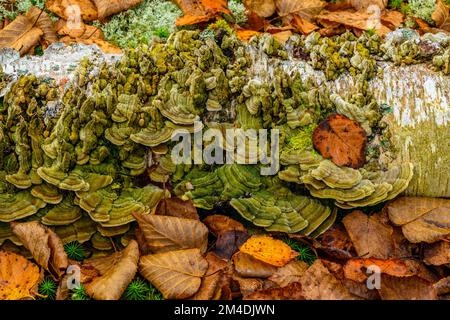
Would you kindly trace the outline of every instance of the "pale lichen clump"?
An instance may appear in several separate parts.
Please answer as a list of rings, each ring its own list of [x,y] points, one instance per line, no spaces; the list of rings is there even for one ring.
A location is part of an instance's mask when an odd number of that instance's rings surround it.
[[[410,11],[412,15],[416,17],[424,20],[430,24],[434,25],[434,20],[432,19],[432,15],[436,8],[436,0],[408,0],[408,6]]]
[[[167,38],[175,29],[175,20],[182,15],[181,11],[172,1],[146,0],[136,8],[132,8],[126,11],[113,16],[110,21],[104,24],[97,22],[95,23],[104,33],[106,39],[122,48],[134,48],[141,44],[148,44],[153,37]]]

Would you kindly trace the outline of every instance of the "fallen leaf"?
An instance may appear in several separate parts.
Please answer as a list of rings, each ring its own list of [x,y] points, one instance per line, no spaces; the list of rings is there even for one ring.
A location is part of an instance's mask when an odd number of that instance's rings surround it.
[[[450,293],[450,276],[441,279],[432,286],[436,289],[437,295],[442,296],[440,295],[445,295]]]
[[[98,13],[98,19],[103,20],[108,17],[112,15],[116,14],[129,9],[141,3],[144,0],[93,0],[97,9]]]
[[[176,20],[176,25],[178,27],[196,24],[209,21],[215,17],[220,14],[231,14],[231,11],[228,9],[226,0],[173,0],[174,3],[180,8],[184,15]]]
[[[354,245],[357,255],[369,258],[387,259],[394,256],[394,249],[392,240],[393,228],[380,222],[376,217],[367,215],[360,211],[353,211],[353,212],[345,216],[342,221]]]
[[[140,273],[158,289],[163,295],[165,299],[184,299],[193,296],[200,288],[202,278],[205,274],[208,268],[208,262],[201,254],[200,249],[187,249],[142,256],[139,263]]]
[[[302,287],[300,283],[294,283],[282,288],[273,288],[261,290],[244,297],[244,300],[304,300],[302,292]]]
[[[316,0],[304,0],[300,1],[296,0],[275,0],[276,5],[278,14],[280,17],[284,17],[293,14],[297,15],[309,22],[315,21],[315,17],[321,12],[326,5],[326,1]]]
[[[146,214],[139,214],[133,213],[133,216],[137,221],[151,251],[157,253],[190,248],[199,248],[202,253],[206,252],[208,241],[208,229],[203,223],[197,220],[165,216]]]
[[[308,268],[308,266],[305,262],[301,261],[291,261],[286,265],[280,268],[274,273],[269,278],[269,280],[274,282],[281,287],[285,287],[293,283],[298,282]]]
[[[233,281],[237,283],[239,290],[241,296],[245,297],[250,295],[260,290],[264,290],[264,282],[262,279],[254,278],[246,278],[235,275],[233,277]]]
[[[344,274],[343,265],[332,261],[321,259],[323,264],[331,273],[333,275],[338,279],[351,294],[357,297],[367,300],[379,300],[380,298],[377,290],[369,289],[366,282],[359,282],[346,278]]]
[[[303,296],[308,300],[353,300],[357,298],[351,294],[336,277],[332,275],[324,265],[320,259],[319,259],[314,262],[314,264],[306,270],[300,280]]]
[[[318,29],[319,29],[319,27],[313,23],[312,23],[298,15],[293,15],[293,18],[291,22],[291,25],[295,27],[297,31],[301,33],[302,34],[307,35],[312,32]]]
[[[273,275],[277,270],[277,268],[267,263],[261,261],[255,258],[248,254],[241,252],[239,252],[234,255],[232,259],[234,264],[235,270],[238,275],[242,277],[263,278],[267,278]]]
[[[275,13],[276,9],[275,1],[273,0],[244,0],[245,7],[251,12],[255,13],[259,16],[262,17],[267,18],[271,16]]]
[[[137,243],[135,240],[131,240],[126,248],[122,251],[114,253],[110,256],[92,259],[85,261],[85,264],[92,266],[100,272],[100,277],[95,278],[92,282],[85,284],[86,292],[92,297],[97,300],[118,300],[134,277],[137,271],[137,266],[139,258],[139,251]]]
[[[402,231],[404,235],[410,242],[415,243],[423,242],[432,243],[450,236],[450,199],[446,199],[422,197],[401,197],[388,204],[387,209],[390,219],[394,224],[402,227]]]
[[[420,265],[417,261],[408,259],[393,259],[387,260],[379,259],[370,258],[366,259],[352,259],[348,260],[344,266],[343,270],[346,278],[359,282],[363,282],[367,279],[368,275],[365,271],[370,267],[375,267],[380,270],[381,273],[386,274],[393,276],[400,277],[407,277],[411,276],[416,275],[420,272]]]
[[[98,19],[97,9],[94,3],[90,0],[47,0],[45,3],[46,8],[51,12],[66,20],[70,20],[71,22],[75,23],[83,21],[88,22],[96,20]]]
[[[29,19],[22,15],[18,15],[16,19],[0,31],[0,48],[12,48],[18,51],[22,55],[26,53],[39,42],[39,40],[43,33],[41,29],[33,26],[33,25]]]
[[[356,122],[342,115],[336,114],[328,117],[327,119],[320,123],[313,133],[313,142],[315,149],[319,151],[322,156],[327,159],[331,158],[334,163],[339,166],[348,166],[356,169],[362,167],[365,162],[365,154],[367,142],[367,136],[365,130]]]
[[[350,0],[350,2],[355,9],[358,10],[365,10],[372,6],[379,8],[380,10],[381,11],[385,9],[387,5],[388,0]]]
[[[424,245],[424,261],[426,264],[433,265],[437,266],[450,264],[450,242],[445,241],[441,241],[432,244]]]
[[[33,297],[37,292],[39,281],[40,283],[41,275],[39,268],[22,256],[11,252],[0,251],[0,300],[19,300]]]
[[[404,16],[401,12],[397,11],[393,11],[391,10],[383,13],[381,17],[381,22],[385,25],[391,29],[395,30],[397,28],[404,22]]]
[[[340,223],[333,226],[320,236],[314,244],[314,248],[321,250],[325,254],[335,259],[348,259],[352,257],[352,251],[354,251],[353,244],[344,226]]]
[[[246,228],[239,222],[227,216],[221,215],[210,215],[203,220],[203,223],[207,226],[211,233],[217,236],[218,235],[223,232],[230,231],[242,231],[246,232]]]
[[[241,246],[240,251],[248,254],[259,260],[278,267],[281,267],[285,265],[294,258],[298,256],[298,253],[290,248],[287,244],[280,240],[274,239],[269,236],[258,236],[254,235],[249,239]]]
[[[230,259],[232,255],[238,251],[240,246],[248,240],[249,236],[247,231],[234,230],[230,230],[228,231],[222,232],[219,234],[214,247],[214,252],[220,257],[224,259]]]
[[[169,198],[165,198],[160,201],[157,206],[155,213],[157,215],[164,215],[190,219],[199,220],[199,216],[198,215],[197,210],[192,201],[193,200],[189,200],[185,201],[177,197],[173,197]]]
[[[11,222],[11,230],[31,253],[35,261],[46,270],[50,272],[55,279],[59,279],[64,272],[68,265],[68,261],[67,254],[65,253],[63,244],[60,238],[52,230],[36,221],[19,223],[17,222]]]
[[[450,8],[441,0],[437,0],[436,8],[432,15],[432,19],[435,21],[437,26],[442,29],[448,32],[450,32]]]
[[[224,272],[228,264],[223,260],[216,256],[214,253],[211,252],[206,255],[206,259],[208,263],[208,268],[202,280],[201,285],[198,291],[195,295],[190,298],[193,300],[211,300],[214,296],[217,291],[220,290],[219,286]]]
[[[435,289],[432,284],[421,278],[416,276],[403,278],[392,276],[385,274],[381,274],[381,285],[379,291],[380,295],[383,300],[437,300],[437,293]]]
[[[34,25],[42,30],[43,34],[43,38],[46,46],[47,46],[58,41],[54,26],[52,21],[48,14],[42,10],[32,5],[27,12],[26,16],[30,21]]]
[[[284,31],[273,34],[273,38],[277,40],[278,42],[282,44],[286,43],[289,38],[293,35],[292,31],[288,30],[286,31]]]
[[[103,32],[98,28],[94,26],[85,24],[84,23],[80,23],[77,28],[67,23],[67,21],[61,19],[57,22],[56,27],[57,33],[62,36],[68,36],[72,38],[91,39],[104,39]]]
[[[373,29],[381,36],[383,36],[392,30],[382,24],[376,13],[372,12],[360,11],[355,12],[343,11],[336,11],[334,12],[328,12],[320,14],[317,18],[318,21],[328,21],[337,22],[344,25],[349,28],[354,28],[360,30],[369,30]]]

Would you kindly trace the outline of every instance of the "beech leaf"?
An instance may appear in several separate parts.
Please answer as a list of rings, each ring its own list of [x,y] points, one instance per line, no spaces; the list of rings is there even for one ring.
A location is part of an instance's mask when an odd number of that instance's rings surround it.
[[[301,261],[292,261],[284,266],[278,269],[274,274],[269,277],[269,281],[270,280],[274,282],[281,287],[289,286],[291,283],[299,282],[301,278],[305,272],[308,268],[308,266],[305,262]]]
[[[309,22],[313,22],[318,14],[323,10],[327,3],[325,1],[317,0],[275,0],[277,11],[279,16],[283,17],[288,15],[295,14],[299,16]]]
[[[241,252],[237,252],[233,257],[233,261],[236,273],[242,277],[263,278],[267,278],[274,274],[278,269],[274,266],[269,264],[261,261],[255,258],[248,254]]]
[[[17,50],[22,55],[26,53],[33,47],[37,44],[40,38],[43,34],[43,32],[40,28],[34,27],[30,20],[23,15],[19,15],[16,19],[0,31],[0,49],[5,48],[11,48]]]
[[[294,258],[298,256],[298,253],[290,248],[287,244],[280,240],[274,239],[269,236],[253,236],[249,239],[241,246],[240,251],[248,254],[259,260],[260,260],[274,266],[281,267],[285,265]]]
[[[141,258],[139,264],[140,273],[158,289],[163,295],[165,299],[184,299],[193,296],[199,289],[201,285],[202,279],[208,268],[208,262],[202,255],[200,249],[190,249],[173,251],[143,256]]]
[[[302,287],[300,283],[294,283],[282,288],[273,288],[261,290],[244,297],[244,300],[304,300],[302,292]]]
[[[208,241],[208,229],[203,223],[197,220],[165,216],[146,214],[133,214],[138,223],[141,230],[146,240],[148,246],[151,251],[155,253],[165,252],[175,250],[194,248],[199,248],[202,253],[206,252]]]
[[[437,0],[436,7],[436,8],[432,15],[432,19],[435,21],[437,26],[442,29],[448,32],[450,32],[450,8],[441,0]]]
[[[208,268],[202,280],[201,285],[198,291],[191,299],[194,300],[210,300],[215,296],[216,292],[220,290],[219,286],[224,272],[227,267],[227,262],[226,262],[218,257],[213,253],[210,252],[206,255],[206,259],[208,263]]]
[[[365,162],[365,155],[367,140],[367,135],[364,129],[356,122],[342,115],[336,114],[328,117],[327,119],[320,123],[313,133],[313,142],[315,149],[319,151],[322,156],[327,159],[331,158],[334,163],[339,166],[348,166],[356,169],[362,167]]]
[[[276,5],[274,0],[244,0],[244,3],[247,9],[251,12],[256,14],[260,17],[267,18],[271,16],[275,13],[276,9]]]
[[[55,279],[59,279],[64,272],[68,265],[68,261],[67,254],[65,253],[63,244],[60,238],[52,230],[36,221],[19,223],[17,222],[11,222],[11,230],[31,253],[35,261],[46,270],[50,272]]]
[[[93,0],[98,11],[98,20],[102,20],[114,14],[116,14],[129,9],[143,2],[143,0]]]
[[[97,300],[118,300],[134,277],[137,271],[137,266],[139,258],[139,251],[137,243],[135,240],[131,240],[126,248],[122,251],[114,253],[110,256],[92,259],[85,261],[85,264],[91,265],[100,272],[100,277],[95,278],[93,281],[85,285],[86,292],[92,297]]]
[[[41,275],[39,267],[32,263],[22,256],[11,252],[0,251],[0,300],[18,300],[26,298],[32,298],[37,292],[37,288],[40,281]]]
[[[96,20],[98,19],[97,9],[93,1],[89,0],[47,0],[45,3],[46,8],[51,12],[66,20],[69,19],[74,22],[79,22],[83,21],[88,22]]]

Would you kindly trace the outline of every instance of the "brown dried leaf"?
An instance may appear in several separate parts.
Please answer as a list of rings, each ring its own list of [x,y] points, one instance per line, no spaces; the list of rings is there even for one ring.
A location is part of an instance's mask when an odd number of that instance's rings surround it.
[[[21,55],[25,54],[33,47],[37,44],[39,40],[43,33],[41,29],[34,27],[30,20],[24,16],[19,15],[13,22],[0,31],[0,48],[12,48],[20,52]]]
[[[344,266],[344,273],[346,278],[359,282],[366,281],[367,277],[366,269],[371,266],[379,267],[381,273],[387,274],[392,276],[401,277],[408,277],[419,274],[421,270],[421,266],[418,262],[414,260],[402,259],[391,259],[389,260],[375,259],[352,259],[347,262]]]
[[[299,16],[309,22],[315,21],[315,17],[323,10],[326,5],[326,1],[316,0],[304,0],[300,1],[296,0],[275,0],[276,5],[277,9],[278,15],[282,17],[290,15],[295,14]]]
[[[163,295],[165,299],[184,299],[193,296],[199,289],[201,285],[201,280],[208,268],[208,264],[207,260],[203,258],[199,249],[187,249],[154,254],[141,257],[139,264],[140,273],[158,289]]]
[[[302,261],[292,261],[284,266],[278,269],[273,275],[269,277],[269,281],[270,280],[274,282],[281,287],[286,287],[292,283],[299,282],[304,273],[308,269],[308,265]]]
[[[93,0],[98,11],[98,20],[104,20],[105,18],[129,9],[141,3],[144,0]]]
[[[402,197],[396,199],[387,206],[389,217],[394,224],[402,226],[402,232],[408,240],[413,243],[425,242],[430,243],[435,242],[439,240],[444,239],[450,235],[450,199],[445,199],[421,197]]]
[[[217,15],[222,14],[231,14],[230,10],[228,9],[226,0],[172,0],[183,12],[184,16],[180,17],[176,22],[176,26],[180,27],[181,26],[191,25],[209,21]]]
[[[259,16],[265,18],[267,18],[271,16],[275,13],[276,9],[275,1],[273,0],[244,0],[245,7],[250,11],[250,12],[255,13]]]
[[[45,3],[46,8],[60,17],[66,20],[70,20],[72,22],[79,22],[83,21],[88,22],[96,20],[98,19],[97,9],[94,3],[90,0],[47,0]]]
[[[199,248],[202,253],[206,252],[208,241],[208,229],[203,223],[197,220],[165,216],[145,214],[133,214],[134,218],[136,219],[140,227],[149,247],[152,252],[157,253],[190,248]]]
[[[432,19],[435,21],[437,26],[442,29],[448,32],[450,32],[450,8],[441,0],[437,0],[437,3],[436,8],[432,15]]]
[[[292,31],[288,30],[287,31],[283,31],[273,34],[273,38],[277,40],[278,42],[282,44],[286,43],[289,38],[293,35]]]
[[[67,21],[61,19],[57,21],[56,27],[57,33],[62,36],[68,36],[75,39],[77,38],[84,39],[104,39],[103,31],[95,26],[89,25],[82,23],[78,24],[78,28],[74,28],[73,26],[67,24]]]
[[[250,255],[242,252],[239,252],[234,255],[232,259],[234,264],[235,270],[238,275],[242,277],[263,278],[267,278],[273,275],[277,270],[277,268],[271,265],[254,258]]]
[[[274,239],[269,236],[260,236],[254,235],[249,239],[241,246],[240,251],[249,254],[255,258],[262,261],[277,267],[281,267],[285,265],[294,258],[298,256],[298,253],[290,248],[287,244],[280,240]]]
[[[450,276],[447,277],[442,279],[441,279],[433,285],[438,295],[442,295],[449,294],[450,292]]]
[[[340,223],[333,226],[317,239],[318,241],[314,244],[315,248],[319,249],[327,255],[331,257],[336,259],[340,259],[344,260],[352,257],[352,252],[354,249],[353,244],[343,224]]]
[[[282,288],[274,288],[266,289],[255,292],[252,294],[244,297],[244,300],[304,300],[302,292],[302,287],[300,283],[294,283]]]
[[[379,20],[373,13],[364,11],[353,12],[345,11],[337,11],[333,12],[327,12],[320,15],[316,18],[320,21],[328,21],[337,22],[344,25],[349,28],[354,28],[360,30],[366,30],[375,29],[377,33],[381,36],[383,36],[391,31],[389,28],[381,24]]]
[[[381,17],[381,22],[388,27],[393,30],[400,26],[404,21],[404,16],[401,12],[397,11],[395,11],[389,10],[391,11],[386,11]]]
[[[300,16],[295,14],[292,19],[291,24],[296,30],[302,34],[307,35],[312,32],[318,29],[319,29],[319,27],[313,23],[310,22]]]
[[[91,282],[85,285],[86,292],[92,297],[97,300],[118,300],[134,277],[137,271],[137,266],[139,258],[139,251],[137,243],[135,240],[131,240],[128,245],[123,251],[114,253],[111,256],[87,260],[86,263],[92,266],[100,272],[101,276],[96,278]]]
[[[30,298],[36,294],[41,277],[41,273],[38,266],[32,263],[22,256],[11,252],[0,251],[0,300],[18,300]]]
[[[185,201],[177,197],[173,197],[169,198],[165,198],[160,201],[157,206],[155,213],[157,215],[164,215],[190,219],[199,220],[199,216],[198,215],[197,210],[192,201],[193,200],[189,200]]]
[[[342,221],[352,241],[358,256],[363,256],[369,258],[387,259],[394,256],[394,249],[392,240],[393,228],[380,222],[376,217],[367,215],[360,211],[354,211],[346,216]]]
[[[427,264],[434,265],[436,266],[450,264],[450,242],[444,241],[440,241],[429,245],[425,245],[424,250],[424,262]]]
[[[342,115],[336,114],[328,117],[327,119],[320,123],[313,133],[313,142],[315,149],[319,151],[322,156],[327,159],[331,158],[334,163],[339,166],[348,166],[356,169],[362,167],[365,162],[365,155],[367,140],[367,136],[365,130],[356,122]]]
[[[227,216],[223,215],[210,215],[202,221],[207,226],[211,233],[217,236],[222,232],[235,230],[242,231],[246,231],[246,228],[239,222]]]
[[[380,10],[381,11],[385,9],[387,5],[388,1],[389,0],[350,0],[350,2],[355,9],[358,10],[365,10],[372,6],[378,7]]]
[[[43,38],[45,42],[46,46],[58,41],[54,26],[52,21],[46,12],[34,6],[31,6],[25,16],[30,20],[32,24],[39,28],[43,31]]]
[[[232,255],[238,251],[240,246],[248,240],[249,236],[247,231],[234,230],[225,231],[220,233],[216,241],[214,249],[214,253],[220,257],[224,259],[230,259]]]
[[[308,268],[300,280],[303,296],[309,300],[352,300],[356,298],[344,287],[342,283],[333,276],[318,258],[310,268]]]
[[[205,275],[202,280],[201,285],[198,291],[191,299],[194,300],[210,300],[215,296],[216,292],[220,290],[219,286],[221,282],[221,279],[227,266],[227,262],[226,262],[215,255],[215,254],[211,252],[206,255],[206,259],[208,263],[208,268]]]
[[[380,295],[383,300],[437,300],[437,295],[436,290],[431,283],[421,278],[416,276],[399,278],[400,277],[390,276],[386,274],[381,274],[381,286],[379,290]]]
[[[31,253],[36,262],[46,270],[50,272],[55,279],[59,279],[64,272],[68,265],[67,253],[65,253],[63,244],[59,237],[50,229],[36,221],[22,223],[12,222],[11,227],[12,232],[18,237],[23,244]]]

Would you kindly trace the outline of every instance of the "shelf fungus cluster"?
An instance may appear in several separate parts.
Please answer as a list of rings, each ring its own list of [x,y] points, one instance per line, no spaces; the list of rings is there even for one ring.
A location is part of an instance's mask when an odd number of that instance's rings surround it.
[[[71,81],[63,86],[53,80],[27,75],[17,78],[0,102],[0,244],[7,240],[19,245],[7,223],[18,220],[38,220],[54,229],[64,241],[90,242],[96,250],[112,249],[110,237],[118,237],[123,245],[133,237],[133,213],[150,213],[160,200],[173,194],[192,201],[199,208],[210,210],[220,203],[227,202],[246,219],[267,230],[318,236],[334,223],[337,207],[345,209],[375,205],[393,198],[404,191],[413,177],[415,163],[397,154],[398,148],[391,141],[387,123],[383,119],[387,112],[371,92],[369,80],[377,75],[377,59],[396,60],[399,54],[413,58],[412,51],[426,48],[424,41],[434,50],[428,56],[437,68],[448,74],[448,43],[441,39],[401,40],[390,38],[385,42],[375,36],[362,35],[358,38],[349,33],[334,38],[323,38],[315,33],[305,38],[292,37],[285,48],[269,35],[258,36],[247,45],[221,29],[213,36],[202,36],[199,32],[184,30],[172,34],[166,42],[157,41],[127,51],[116,63],[95,63],[88,59],[82,61]],[[364,144],[360,146],[361,159],[351,165],[340,163],[314,146],[313,135],[334,113],[354,122],[364,133]],[[201,130],[215,129],[215,140],[203,139],[200,143],[205,150],[216,144],[223,151],[234,154],[234,163],[217,161],[213,164],[177,163],[171,155],[177,143],[172,139],[178,132],[194,136]],[[261,174],[263,156],[257,152],[251,135],[229,147],[225,133],[228,129],[279,130],[279,169],[272,178]],[[355,81],[355,91],[344,95],[333,80],[344,73]],[[303,67],[292,67],[301,58]],[[5,85],[0,72],[0,87]],[[238,152],[243,145],[248,153]],[[401,45],[410,40],[412,45]]]

